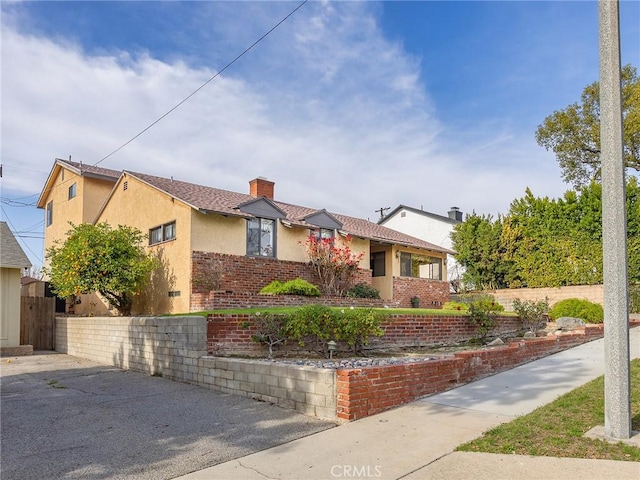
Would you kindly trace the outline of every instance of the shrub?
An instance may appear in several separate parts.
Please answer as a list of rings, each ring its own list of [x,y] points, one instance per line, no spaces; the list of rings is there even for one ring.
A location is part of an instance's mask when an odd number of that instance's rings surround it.
[[[534,333],[545,325],[545,315],[548,313],[549,309],[548,299],[537,301],[528,300],[522,301],[516,297],[513,302],[513,306],[515,313],[519,316],[523,323],[524,328]]]
[[[549,313],[550,318],[555,320],[561,317],[571,317],[583,319],[586,323],[601,323],[604,318],[604,311],[602,306],[584,299],[571,298],[556,303],[551,309]]]
[[[358,283],[348,290],[346,296],[354,298],[380,298],[379,294],[379,290],[366,283]]]
[[[297,278],[283,283],[277,280],[275,280],[261,289],[259,293],[262,294],[284,295],[288,294],[290,295],[313,296],[320,296],[321,294],[320,290],[316,286],[301,278]]]
[[[288,317],[285,315],[278,315],[270,314],[262,315],[257,312],[254,316],[257,328],[257,332],[253,335],[252,340],[258,343],[263,343],[267,345],[269,349],[269,357],[273,357],[273,346],[283,343],[287,340],[287,327]]]
[[[484,342],[489,332],[496,324],[495,318],[499,312],[504,311],[504,307],[496,302],[491,295],[475,295],[469,305],[469,314],[471,323],[476,326],[476,332],[480,340]]]
[[[309,264],[313,272],[317,277],[321,286],[323,293],[327,295],[343,296],[360,270],[359,264],[364,256],[364,252],[353,253],[350,248],[351,237],[347,237],[339,242],[332,238],[317,238],[313,235],[309,235],[304,245],[309,259]]]
[[[342,310],[337,314],[338,320],[338,340],[344,341],[352,348],[354,353],[358,354],[362,352],[363,347],[368,344],[368,340],[370,336],[382,336],[384,332],[380,325],[387,315],[377,312],[370,308],[351,308]]]
[[[640,313],[640,284],[629,284],[629,313]]]
[[[316,352],[326,356],[328,352],[327,343],[332,340],[346,342],[357,353],[361,352],[363,346],[367,344],[369,336],[380,336],[384,333],[380,325],[387,315],[370,309],[359,309],[351,308],[338,311],[322,305],[310,305],[301,308],[292,313],[286,321],[286,331],[287,337],[298,342],[302,345],[308,345]]]
[[[447,301],[443,306],[443,310],[454,310],[461,311],[465,312],[469,310],[469,304],[467,303],[455,301]]]

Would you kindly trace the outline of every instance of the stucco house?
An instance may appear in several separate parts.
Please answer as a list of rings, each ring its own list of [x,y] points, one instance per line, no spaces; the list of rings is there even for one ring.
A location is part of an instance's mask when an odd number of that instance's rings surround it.
[[[274,279],[284,281],[299,277],[315,282],[308,265],[304,243],[310,235],[333,238],[340,243],[350,242],[353,253],[364,253],[358,281],[366,282],[379,289],[381,297],[397,305],[411,306],[411,297],[418,296],[423,305],[439,305],[448,299],[448,284],[446,280],[446,255],[451,252],[447,249],[363,219],[275,200],[275,183],[263,178],[250,180],[248,193],[239,193],[131,171],[118,172],[64,160],[56,159],[37,205],[46,211],[45,247],[51,246],[56,239],[64,239],[70,221],[75,224],[83,222],[133,226],[148,234],[148,248],[161,260],[162,268],[153,275],[147,291],[134,300],[133,313],[189,312],[212,307],[205,302],[211,286],[204,286],[200,280],[213,272],[218,276],[217,289],[253,295]],[[75,313],[84,313],[90,304],[97,315],[104,306],[82,300],[74,308]]]
[[[401,204],[379,220],[379,224],[423,240],[451,251],[453,249],[451,234],[455,225],[463,222],[463,214],[458,207],[451,207],[447,217]],[[462,274],[461,267],[457,264],[452,251],[447,256],[447,277],[454,290]]]
[[[30,354],[33,350],[31,346],[20,346],[20,317],[21,279],[23,269],[31,267],[31,263],[6,223],[0,221],[0,356]]]

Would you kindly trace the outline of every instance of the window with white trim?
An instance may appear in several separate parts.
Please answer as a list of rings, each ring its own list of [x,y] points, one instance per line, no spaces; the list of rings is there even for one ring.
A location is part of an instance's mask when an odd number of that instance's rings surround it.
[[[176,226],[175,221],[173,221],[151,229],[149,231],[149,245],[152,245],[176,239]]]
[[[311,229],[311,233],[317,240],[324,239],[333,239],[335,235],[335,231],[334,229],[322,228]]]

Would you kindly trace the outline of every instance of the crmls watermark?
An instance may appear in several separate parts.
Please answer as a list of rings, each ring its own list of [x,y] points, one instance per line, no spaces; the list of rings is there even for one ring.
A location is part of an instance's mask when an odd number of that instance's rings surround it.
[[[335,465],[331,467],[331,475],[335,478],[378,478],[382,476],[382,467],[378,465]]]

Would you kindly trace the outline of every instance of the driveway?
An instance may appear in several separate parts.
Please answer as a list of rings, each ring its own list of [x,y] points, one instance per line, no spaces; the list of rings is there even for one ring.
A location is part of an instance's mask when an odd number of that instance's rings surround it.
[[[34,356],[3,358],[0,369],[1,383],[1,460],[3,480],[23,480],[39,478],[74,479],[169,479],[288,442],[335,426],[333,422],[322,421],[268,404],[129,371],[54,352],[35,352]]]

